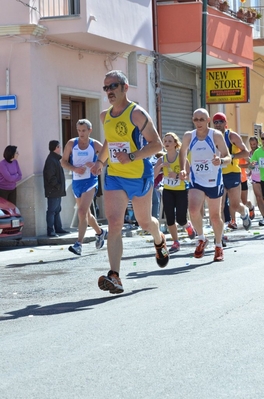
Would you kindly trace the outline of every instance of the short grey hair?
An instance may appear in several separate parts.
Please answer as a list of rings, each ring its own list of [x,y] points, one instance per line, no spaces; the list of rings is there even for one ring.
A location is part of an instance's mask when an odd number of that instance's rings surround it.
[[[109,72],[105,75],[105,78],[110,77],[117,77],[119,83],[124,84],[130,85],[127,77],[121,70],[113,70]]]
[[[205,115],[206,115],[207,119],[208,118],[210,117],[208,112],[207,109],[203,108],[199,108],[197,109],[193,112],[193,116],[194,115],[199,112]]]
[[[86,125],[89,130],[92,129],[92,123],[87,119],[79,119],[76,124],[76,127],[78,127],[78,125]]]

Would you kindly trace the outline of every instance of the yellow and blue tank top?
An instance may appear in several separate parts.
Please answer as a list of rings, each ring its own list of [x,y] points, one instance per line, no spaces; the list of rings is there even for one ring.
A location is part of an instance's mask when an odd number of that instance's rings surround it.
[[[189,189],[189,185],[187,181],[183,181],[179,179],[180,168],[178,151],[175,158],[174,162],[169,162],[167,158],[167,154],[166,153],[163,157],[163,161],[164,163],[168,162],[170,165],[170,167],[163,167],[163,185],[164,189],[169,190],[173,190],[177,191]],[[174,172],[177,174],[176,179],[170,178],[169,176],[169,172]]]
[[[104,126],[105,138],[108,144],[108,161],[107,174],[111,176],[116,176],[124,178],[141,178],[154,176],[153,168],[149,159],[148,158],[141,160],[136,160],[127,164],[122,164],[117,160],[116,153],[122,151],[129,153],[139,150],[147,144],[147,142],[137,126],[132,123],[131,116],[136,104],[131,101],[121,115],[115,116],[111,116],[112,106],[107,111],[104,122]]]
[[[233,159],[230,164],[226,165],[227,166],[222,167],[222,172],[223,174],[227,174],[232,172],[236,173],[240,173],[241,172],[241,168],[239,166],[240,159]],[[226,130],[224,136],[225,141],[231,155],[234,154],[239,153],[240,151],[240,150],[237,146],[230,142],[229,136],[230,130]]]

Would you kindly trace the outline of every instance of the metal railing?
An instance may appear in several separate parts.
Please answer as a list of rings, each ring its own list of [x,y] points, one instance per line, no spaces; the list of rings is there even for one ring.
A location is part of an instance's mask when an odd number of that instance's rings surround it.
[[[40,14],[42,18],[63,17],[71,16],[80,14],[80,0],[39,0]]]
[[[261,18],[255,21],[253,29],[253,38],[256,39],[260,39],[264,38],[264,7],[262,6],[255,6],[257,7],[253,7],[257,10],[258,13],[262,14]]]

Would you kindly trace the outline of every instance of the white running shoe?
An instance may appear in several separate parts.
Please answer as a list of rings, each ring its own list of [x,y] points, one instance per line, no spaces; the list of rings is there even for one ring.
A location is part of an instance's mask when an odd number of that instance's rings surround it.
[[[100,229],[102,230],[102,231],[100,235],[95,234],[95,239],[96,239],[95,243],[96,249],[101,249],[103,247],[105,238],[107,238],[107,234],[108,234],[107,230]]]
[[[245,213],[247,214],[243,217],[241,216],[242,221],[244,229],[246,230],[250,230],[249,229],[251,225],[251,221],[248,213]]]
[[[74,245],[69,247],[68,250],[73,253],[77,255],[81,255],[82,251],[82,246],[79,242],[75,242],[75,244]]]

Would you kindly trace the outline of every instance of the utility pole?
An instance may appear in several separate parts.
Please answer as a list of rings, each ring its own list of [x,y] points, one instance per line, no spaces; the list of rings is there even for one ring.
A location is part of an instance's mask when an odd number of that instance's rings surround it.
[[[202,108],[206,108],[206,55],[207,51],[206,47],[207,37],[207,0],[203,0],[202,19],[202,52],[201,73],[201,106]]]

